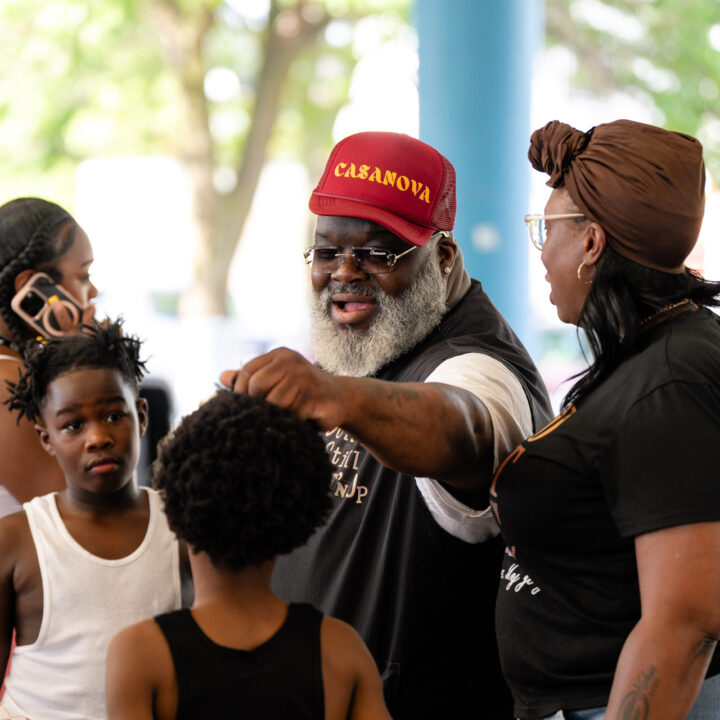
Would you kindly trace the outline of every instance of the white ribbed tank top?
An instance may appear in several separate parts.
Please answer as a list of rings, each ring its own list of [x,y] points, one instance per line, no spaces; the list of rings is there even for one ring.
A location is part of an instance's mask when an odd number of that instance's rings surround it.
[[[9,710],[23,714],[34,720],[106,720],[105,671],[107,647],[112,636],[127,625],[181,607],[178,542],[167,524],[158,493],[144,488],[149,497],[150,519],[144,539],[136,550],[125,558],[109,560],[94,556],[77,543],[67,530],[57,510],[56,493],[36,497],[24,505],[39,561],[43,592],[43,616],[37,640],[32,644],[15,648],[2,702]]]

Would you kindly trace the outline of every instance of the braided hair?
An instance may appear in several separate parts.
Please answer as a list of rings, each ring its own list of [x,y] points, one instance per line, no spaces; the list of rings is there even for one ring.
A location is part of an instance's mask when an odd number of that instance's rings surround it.
[[[63,280],[52,266],[53,261],[64,254],[73,245],[75,220],[68,212],[56,204],[39,198],[26,197],[13,200],[0,207],[0,312],[16,342],[21,345],[33,336],[32,332],[13,311],[10,304],[15,292],[15,277],[24,270],[35,269],[46,271],[57,283]],[[65,233],[58,232],[66,225],[72,231]]]
[[[30,341],[23,350],[25,371],[16,383],[6,381],[11,394],[5,402],[11,410],[17,410],[21,419],[25,415],[31,422],[40,418],[40,409],[50,383],[62,374],[84,368],[96,369],[105,368],[117,370],[137,395],[141,380],[146,371],[145,362],[139,359],[141,343],[137,337],[123,335],[121,319],[104,325],[95,322],[91,325],[83,325],[76,334],[49,339],[41,343]]]

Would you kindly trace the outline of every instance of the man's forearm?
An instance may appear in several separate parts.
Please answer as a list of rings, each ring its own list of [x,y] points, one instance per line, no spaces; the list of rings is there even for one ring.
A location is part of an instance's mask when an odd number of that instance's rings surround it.
[[[336,378],[346,384],[348,403],[343,427],[371,452],[383,465],[408,475],[433,478],[463,490],[490,484],[493,462],[493,436],[490,415],[481,401],[469,392],[449,385],[429,383],[398,383],[365,378]]]
[[[263,398],[304,418],[315,421],[325,431],[341,427],[356,438],[384,465],[402,473],[436,479],[463,491],[490,486],[493,463],[493,438],[492,421],[485,405],[472,393],[452,385],[420,382],[400,383],[374,379],[331,375],[314,366],[296,352],[282,347],[247,362],[240,370],[221,373],[221,383],[235,391]]]

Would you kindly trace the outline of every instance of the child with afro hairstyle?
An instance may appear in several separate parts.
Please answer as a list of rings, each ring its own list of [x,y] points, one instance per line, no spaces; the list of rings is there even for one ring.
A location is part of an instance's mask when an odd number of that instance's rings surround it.
[[[6,669],[14,629],[17,642],[2,702],[9,714],[56,720],[102,720],[106,719],[105,665],[108,642],[117,631],[142,619],[181,607],[180,554],[178,541],[169,528],[158,493],[137,488],[135,476],[141,437],[147,418],[146,402],[137,395],[145,364],[139,359],[140,343],[136,338],[124,336],[119,321],[103,326],[84,327],[77,334],[49,340],[28,350],[25,355],[26,372],[10,388],[9,407],[32,420],[43,449],[56,459],[66,478],[66,490],[32,498],[20,512],[0,518],[0,674]]]
[[[110,720],[179,720],[204,717],[242,717],[248,720],[286,718],[297,720],[389,720],[376,665],[361,639],[348,624],[323,615],[309,605],[286,604],[271,592],[271,576],[276,557],[304,543],[325,518],[330,507],[329,486],[332,470],[316,426],[262,400],[223,390],[182,421],[176,431],[163,441],[155,464],[154,485],[160,490],[171,525],[188,544],[195,586],[195,603],[191,609],[162,615],[122,631],[112,641],[108,655],[108,707]]]

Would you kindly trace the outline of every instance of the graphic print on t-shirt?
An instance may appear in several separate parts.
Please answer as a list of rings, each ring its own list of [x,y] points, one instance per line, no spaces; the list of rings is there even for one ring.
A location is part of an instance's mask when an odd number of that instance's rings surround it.
[[[520,444],[510,453],[496,470],[490,490],[490,505],[498,525],[502,528],[497,505],[497,497],[496,488],[498,480],[503,471],[509,463],[514,464],[523,454],[526,450],[524,445]],[[557,416],[539,431],[528,438],[523,442],[528,443],[532,443],[545,437],[554,431],[576,412],[576,407],[572,404],[567,407]],[[507,548],[511,551],[510,553],[514,558],[514,548]]]
[[[500,575],[501,580],[505,585],[505,591],[521,592],[526,589],[534,596],[541,592],[541,588],[537,586],[532,578],[524,573],[516,561],[509,564],[505,563]],[[520,444],[505,459],[496,471],[490,491],[490,505],[498,525],[502,528],[497,501],[497,486],[498,480],[506,467],[517,462],[526,451],[525,444]],[[577,411],[574,405],[570,405],[555,418],[538,432],[526,439],[523,443],[532,443],[545,437],[557,429],[570,417]],[[507,555],[516,560],[515,546],[508,545],[505,551]]]
[[[341,428],[335,428],[326,432],[326,451],[335,470],[332,475],[330,485],[334,495],[345,500],[353,500],[358,504],[362,504],[363,500],[368,493],[368,487],[358,483],[361,454],[366,452],[355,439]]]
[[[518,563],[514,562],[502,568],[500,574],[501,584],[505,582],[505,590],[508,591],[512,590],[517,593],[527,588],[531,595],[535,596],[541,592],[541,588],[535,585],[535,583],[529,575],[523,573]],[[506,548],[505,553],[514,559],[514,555],[510,548]]]

